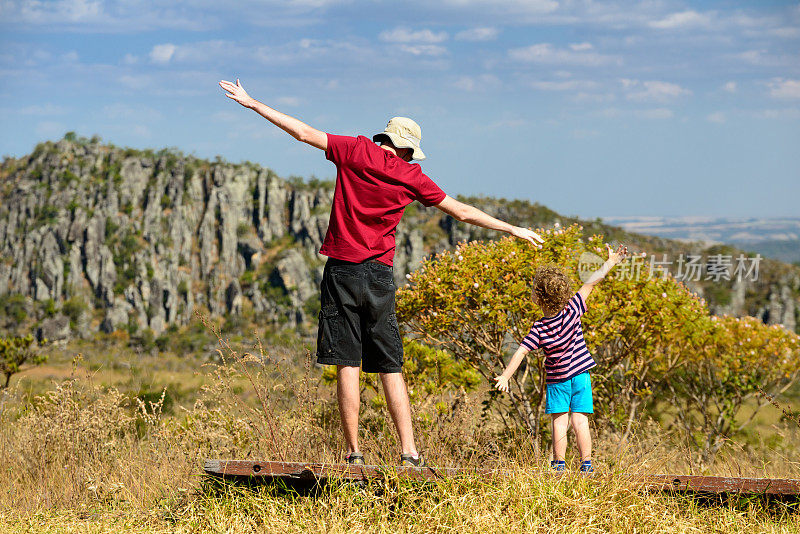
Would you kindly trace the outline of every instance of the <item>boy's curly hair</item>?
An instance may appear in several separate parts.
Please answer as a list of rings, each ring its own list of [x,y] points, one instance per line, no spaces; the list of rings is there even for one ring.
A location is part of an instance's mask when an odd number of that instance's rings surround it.
[[[563,267],[555,264],[549,264],[538,267],[535,272],[534,276],[532,293],[535,295],[542,310],[547,315],[552,315],[557,313],[562,310],[574,293],[573,289],[572,282]]]

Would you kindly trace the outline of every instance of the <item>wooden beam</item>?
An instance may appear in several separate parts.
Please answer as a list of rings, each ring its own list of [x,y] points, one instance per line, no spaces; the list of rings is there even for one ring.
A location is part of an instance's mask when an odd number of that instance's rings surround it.
[[[508,475],[507,471],[502,470],[482,469],[359,465],[241,460],[206,460],[205,473],[217,477],[253,477],[257,479],[281,479],[290,487],[296,482],[304,485],[332,480],[361,481],[384,479],[390,477],[424,481],[430,481],[468,476],[491,477]],[[800,479],[767,479],[709,476],[655,474],[651,475],[630,475],[630,482],[640,488],[647,490],[724,494],[758,494],[795,496],[800,495]],[[547,472],[545,476],[560,476],[555,473]]]
[[[448,468],[364,465],[283,462],[248,460],[205,460],[205,473],[217,476],[235,476],[278,477],[290,480],[307,480],[331,478],[355,481],[365,481],[371,479],[379,479],[394,475],[398,477],[419,480],[434,480],[469,475],[491,476],[499,471],[487,469],[479,470],[456,468]]]
[[[800,495],[800,480],[792,479],[745,478],[737,477],[679,475],[658,474],[642,476],[638,484],[645,488],[669,491],[684,491],[710,493],[725,493],[783,495]]]

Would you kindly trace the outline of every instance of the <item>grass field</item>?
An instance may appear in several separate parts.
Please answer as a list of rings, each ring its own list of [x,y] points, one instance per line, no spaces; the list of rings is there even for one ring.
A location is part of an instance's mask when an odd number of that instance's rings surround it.
[[[154,351],[143,353],[112,337],[49,348],[49,363],[14,376],[11,389],[0,393],[0,466],[0,530],[7,532],[469,532],[480,531],[579,532],[800,532],[800,512],[793,506],[746,497],[708,502],[677,496],[637,491],[626,479],[632,473],[680,472],[797,478],[800,471],[800,428],[779,419],[780,411],[770,407],[762,412],[753,431],[728,444],[710,465],[699,465],[690,447],[652,422],[643,422],[631,440],[595,428],[595,461],[599,477],[588,479],[573,472],[557,478],[547,473],[548,451],[538,449],[528,437],[480,421],[485,387],[470,395],[459,412],[443,415],[419,406],[415,408],[415,426],[430,462],[436,465],[489,466],[509,469],[510,476],[491,480],[471,478],[422,485],[395,480],[367,487],[331,486],[316,498],[280,493],[273,489],[209,485],[202,480],[202,460],[207,457],[334,461],[341,458],[343,445],[339,433],[333,388],[323,382],[320,370],[310,365],[301,342],[271,343],[267,358],[232,359],[209,349],[188,357]],[[364,401],[362,445],[371,462],[396,463],[397,444],[382,408]]]

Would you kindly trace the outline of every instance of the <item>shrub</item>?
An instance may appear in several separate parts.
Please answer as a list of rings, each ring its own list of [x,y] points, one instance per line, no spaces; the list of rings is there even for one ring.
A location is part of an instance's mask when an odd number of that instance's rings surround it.
[[[27,300],[24,295],[18,294],[9,294],[0,296],[0,309],[2,309],[5,315],[12,319],[18,324],[22,323],[27,317]]]
[[[18,337],[0,338],[0,370],[5,378],[2,388],[8,387],[12,375],[20,371],[21,366],[26,363],[37,365],[45,362],[47,358],[36,351],[33,345],[34,340],[32,335],[29,334],[23,337]]]

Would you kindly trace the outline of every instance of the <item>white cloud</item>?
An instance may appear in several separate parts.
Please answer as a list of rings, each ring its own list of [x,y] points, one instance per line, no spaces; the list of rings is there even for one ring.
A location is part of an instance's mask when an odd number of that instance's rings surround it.
[[[458,32],[455,36],[456,40],[477,42],[480,41],[489,41],[497,38],[499,31],[497,28],[491,27],[477,27]]]
[[[401,44],[399,49],[416,56],[439,56],[444,54],[447,52],[446,48],[438,45],[420,44],[417,45]]]
[[[655,109],[639,110],[634,112],[635,116],[645,119],[653,119],[657,120],[670,119],[674,117],[674,113],[672,110],[665,108],[653,108]]]
[[[605,108],[597,112],[597,115],[604,118],[618,118],[627,116],[641,119],[656,120],[662,120],[674,118],[674,112],[667,108],[659,108],[632,110],[625,110],[618,108]]]
[[[790,39],[800,37],[800,27],[783,26],[784,27],[773,28],[766,32],[777,37]]]
[[[43,104],[37,104],[24,107],[18,110],[18,113],[23,115],[42,116],[49,116],[58,115],[66,113],[66,108],[50,103]]]
[[[502,119],[489,124],[486,128],[490,130],[503,129],[514,129],[522,127],[528,124],[525,119],[516,118]]]
[[[97,20],[102,14],[102,5],[100,1],[78,0],[60,0],[53,2],[47,2],[36,0],[27,0],[19,2],[5,2],[6,11],[13,13],[15,12],[24,19],[34,23],[46,23],[50,21],[71,22],[81,22]]]
[[[722,87],[723,90],[730,93],[736,93],[738,89],[737,82],[733,81],[730,81],[725,83]]]
[[[722,112],[715,112],[706,116],[706,120],[710,122],[717,123],[721,124],[726,122],[726,115]]]
[[[166,27],[193,30],[204,28],[204,22],[206,15],[184,0],[174,0],[170,2],[145,4],[144,2],[127,0],[5,0],[0,6],[0,13],[4,22],[20,25],[41,26],[47,30],[86,31],[94,33],[128,33],[136,31]]]
[[[780,119],[784,120],[791,119],[800,119],[800,108],[785,108],[781,109],[764,109],[754,114],[757,118],[774,120],[775,119]]]
[[[398,27],[394,29],[382,32],[379,37],[382,41],[396,43],[423,43],[427,44],[440,43],[448,39],[448,35],[445,31],[436,33],[429,29],[425,29],[413,31],[405,27]]]
[[[574,95],[573,100],[580,103],[599,103],[610,102],[615,100],[615,95],[611,93],[595,93],[579,92]]]
[[[283,97],[279,97],[275,100],[277,104],[284,106],[293,107],[300,105],[300,99],[296,97],[290,96],[285,96]]]
[[[738,58],[755,65],[759,65],[764,63],[764,50],[747,50],[736,55]]]
[[[559,91],[590,90],[595,89],[598,85],[598,83],[590,80],[568,80],[564,81],[534,81],[530,83],[531,87],[538,90],[549,91]]]
[[[559,2],[555,0],[441,0],[442,4],[454,7],[460,10],[471,8],[476,9],[484,13],[490,12],[497,13],[507,13],[511,15],[516,15],[520,14],[531,15],[547,13],[553,12],[559,8]]]
[[[148,75],[134,75],[126,74],[119,77],[118,80],[122,85],[130,89],[136,90],[140,90],[145,88],[151,85],[152,81],[151,77]]]
[[[577,50],[559,49],[548,43],[541,43],[522,48],[511,49],[507,52],[512,59],[522,62],[562,65],[600,66],[611,64],[621,64],[621,59],[614,56],[604,55],[589,51],[585,49]]]
[[[775,78],[767,83],[769,90],[770,96],[774,98],[785,99],[800,99],[800,80],[777,78]]]
[[[169,43],[154,45],[150,53],[150,58],[152,62],[160,64],[166,64],[172,59],[177,49],[176,45]]]
[[[641,101],[664,102],[668,101],[691,94],[691,91],[673,83],[658,81],[646,81],[642,82],[638,80],[622,79],[621,81],[623,88],[627,93],[626,98],[633,101]]]
[[[477,76],[464,76],[459,78],[454,84],[455,87],[464,91],[477,91],[496,88],[501,85],[500,80],[495,76],[491,74],[484,74]]]
[[[590,50],[594,49],[592,44],[587,42],[582,42],[584,43],[578,43],[570,44],[569,47],[574,51],[583,51]]]
[[[788,54],[772,53],[764,49],[752,49],[733,55],[732,57],[758,67],[760,69],[769,68],[795,69],[797,65],[797,55],[789,53]]]
[[[649,27],[657,29],[677,29],[692,28],[704,26],[709,26],[712,21],[712,15],[707,13],[701,13],[691,10],[673,13],[661,19],[649,22]]]

